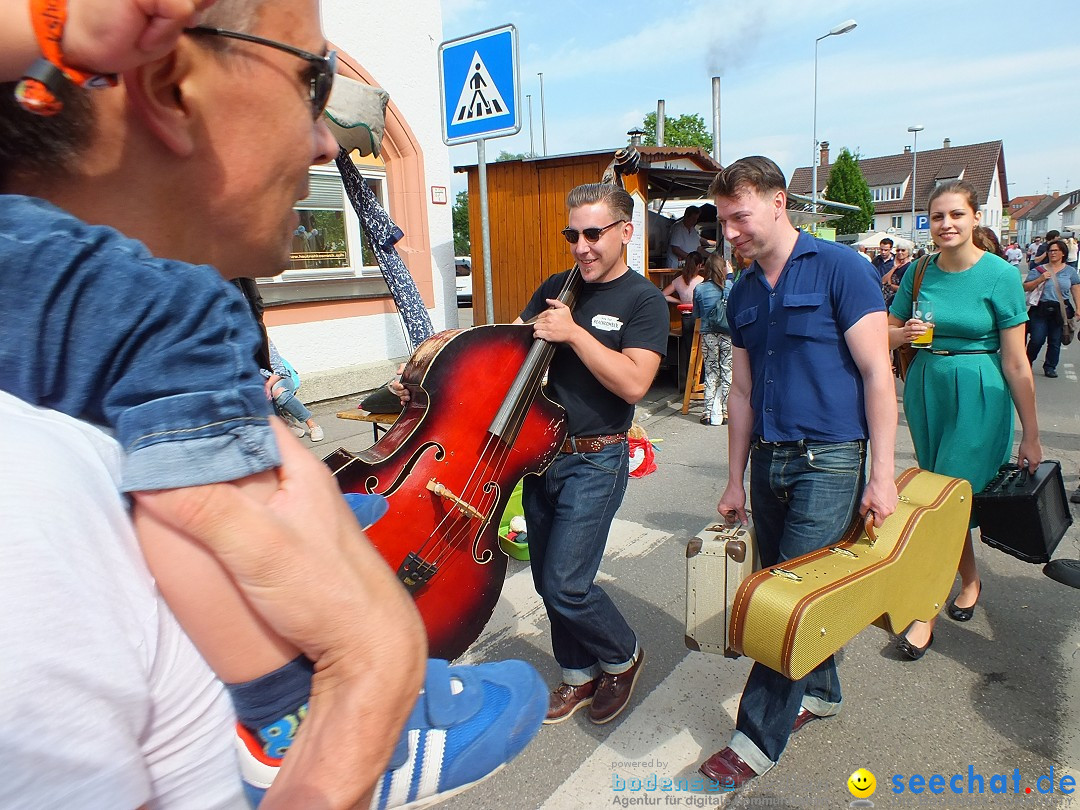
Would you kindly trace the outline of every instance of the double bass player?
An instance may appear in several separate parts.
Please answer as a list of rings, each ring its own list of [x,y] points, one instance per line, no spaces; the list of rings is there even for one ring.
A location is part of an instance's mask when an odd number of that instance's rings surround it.
[[[608,594],[595,581],[612,521],[622,501],[628,478],[628,431],[636,403],[647,393],[666,350],[669,321],[667,304],[656,286],[624,262],[624,249],[632,235],[633,198],[618,185],[600,183],[577,186],[567,195],[568,225],[563,231],[584,283],[573,311],[555,298],[571,270],[551,276],[536,291],[516,322],[534,319],[534,336],[557,345],[550,368],[546,394],[566,408],[568,437],[554,462],[539,476],[526,476],[523,485],[523,506],[527,526],[534,583],[550,618],[553,653],[563,675],[550,697],[546,723],[559,723],[587,705],[591,722],[601,725],[614,719],[627,707],[645,657],[637,637]]]
[[[666,351],[669,319],[667,305],[657,286],[627,266],[622,254],[633,233],[633,199],[620,186],[610,183],[579,185],[567,195],[568,225],[561,233],[570,245],[582,283],[573,310],[557,298],[575,269],[555,274],[542,283],[514,323],[532,322],[534,336],[555,346],[544,394],[565,408],[568,437],[556,457],[541,475],[526,475],[523,482],[523,503],[534,583],[550,618],[553,654],[561,669],[561,680],[550,696],[546,723],[559,723],[585,707],[593,723],[604,724],[616,718],[628,704],[645,657],[638,638],[607,593],[595,581],[613,518],[621,504],[627,483],[629,458],[627,436],[636,404],[648,391]],[[404,402],[409,399],[408,390],[397,381],[389,386]]]

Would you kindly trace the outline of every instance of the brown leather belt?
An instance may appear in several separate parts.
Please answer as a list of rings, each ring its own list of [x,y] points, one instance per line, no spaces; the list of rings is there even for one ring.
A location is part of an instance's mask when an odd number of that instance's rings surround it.
[[[561,453],[593,453],[602,451],[605,447],[625,441],[628,436],[624,431],[623,433],[582,437],[568,437],[564,442],[561,448]]]

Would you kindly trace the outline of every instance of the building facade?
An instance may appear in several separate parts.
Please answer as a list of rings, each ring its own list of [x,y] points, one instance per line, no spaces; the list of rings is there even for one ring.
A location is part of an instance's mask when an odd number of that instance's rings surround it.
[[[322,0],[323,30],[339,53],[342,74],[385,89],[390,95],[380,158],[353,158],[360,170],[405,237],[395,245],[416,284],[437,331],[457,325],[450,190],[451,173],[448,152],[441,138],[437,50],[442,37],[441,4],[436,0],[411,2],[407,18],[348,0]],[[303,381],[302,398],[309,401],[352,394],[384,383],[393,367],[410,353],[403,326],[358,219],[347,199],[335,164],[312,168],[309,197],[297,205],[301,223],[293,237],[293,266],[279,277],[260,281],[268,332],[282,354],[297,368]]]
[[[874,201],[874,219],[869,231],[892,232],[921,244],[929,241],[929,232],[916,227],[926,222],[912,221],[913,195],[915,220],[926,217],[928,197],[938,185],[948,180],[961,179],[970,181],[977,190],[983,223],[1001,236],[1005,207],[1008,203],[1004,150],[1001,140],[954,147],[947,138],[940,149],[920,149],[914,154],[909,147],[899,154],[859,159],[858,164],[867,183]],[[826,197],[831,169],[828,142],[822,142],[818,173],[818,197]],[[811,195],[812,167],[800,167],[793,172],[788,192]]]

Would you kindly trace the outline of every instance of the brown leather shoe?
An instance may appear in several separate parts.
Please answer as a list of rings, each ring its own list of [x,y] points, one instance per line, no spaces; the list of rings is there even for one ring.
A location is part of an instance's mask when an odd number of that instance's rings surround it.
[[[615,719],[627,706],[643,664],[644,652],[639,648],[638,658],[630,669],[620,674],[602,673],[589,712],[589,719],[596,724],[605,724]]]
[[[792,734],[796,733],[808,723],[820,718],[822,717],[813,713],[805,707],[801,707],[792,728]]]
[[[759,775],[728,746],[713,755],[700,766],[698,771],[724,788],[732,790],[737,788]]]
[[[595,679],[582,685],[572,686],[563,682],[549,695],[549,708],[543,724],[556,724],[568,719],[578,709],[591,704],[599,679]]]

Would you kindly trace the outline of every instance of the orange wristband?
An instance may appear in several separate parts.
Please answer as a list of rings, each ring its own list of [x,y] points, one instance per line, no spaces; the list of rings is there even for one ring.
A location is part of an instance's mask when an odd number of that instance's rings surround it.
[[[70,81],[81,87],[90,88],[113,86],[117,83],[117,76],[91,73],[65,64],[61,47],[62,36],[67,19],[67,0],[30,0],[31,20],[42,56],[31,65],[15,88],[15,98],[22,108],[34,114],[49,116],[59,113],[63,106],[58,97],[61,82]]]

